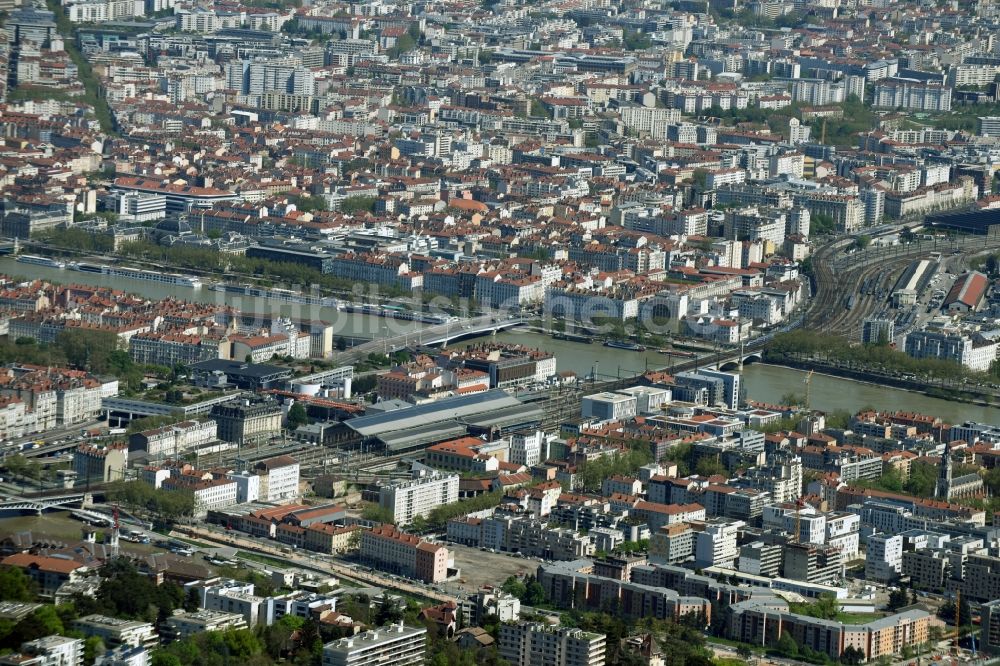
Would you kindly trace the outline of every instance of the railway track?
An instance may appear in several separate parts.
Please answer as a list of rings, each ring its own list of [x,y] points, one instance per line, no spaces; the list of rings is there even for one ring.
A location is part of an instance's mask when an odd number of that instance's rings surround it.
[[[888,303],[891,287],[901,271],[914,259],[929,256],[932,252],[949,253],[977,253],[987,249],[1000,247],[1000,236],[990,235],[934,240],[900,246],[878,247],[851,254],[844,253],[854,241],[850,238],[838,240],[821,247],[813,256],[814,294],[804,316],[804,328],[840,335],[850,336],[856,333],[864,318],[877,312]]]

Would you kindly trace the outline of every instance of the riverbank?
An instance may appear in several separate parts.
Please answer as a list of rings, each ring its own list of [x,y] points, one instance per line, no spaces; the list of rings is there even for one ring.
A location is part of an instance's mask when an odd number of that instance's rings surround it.
[[[39,240],[22,241],[22,246],[33,254],[49,258],[112,265],[166,273],[182,272],[200,280],[209,288],[216,285],[238,289],[248,286],[262,290],[283,292],[286,298],[293,295],[305,304],[327,300],[360,307],[370,302],[393,309],[403,306],[407,311],[430,314],[428,299],[432,299],[433,308],[446,316],[467,317],[474,315],[468,302],[452,302],[447,298],[421,294],[415,297],[409,292],[403,292],[392,287],[381,287],[363,282],[335,279],[326,274],[315,273],[307,279],[289,279],[288,270],[291,265],[263,260],[257,261],[264,266],[261,274],[242,271],[232,265],[209,267],[187,263],[174,264],[147,257],[123,254],[108,250],[81,249]],[[295,274],[308,274],[310,269],[296,266]],[[328,284],[326,278],[333,280],[338,284]]]
[[[805,394],[805,374],[811,369],[815,372],[810,384],[810,403],[813,408],[827,412],[846,410],[852,414],[865,407],[875,407],[882,410],[918,412],[937,416],[950,423],[961,423],[969,420],[1000,425],[1000,409],[983,401],[958,401],[950,396],[928,393],[919,385],[896,388],[876,376],[842,376],[821,367],[804,369],[776,363],[759,362],[744,365],[742,379],[748,399],[777,404],[786,393]],[[586,377],[596,368],[601,379],[623,384],[636,381],[635,377],[647,369],[664,369],[669,372],[687,369],[687,365],[651,350],[636,352],[610,348],[597,344],[584,344],[554,339],[549,335],[523,328],[499,333],[493,339],[499,342],[517,343],[551,352],[557,356],[557,369],[576,372],[579,377]],[[706,358],[701,367],[710,366]]]
[[[811,361],[800,361],[791,359],[769,358],[758,365],[787,368],[803,372],[812,372],[816,375],[851,381],[856,383],[881,389],[889,388],[935,399],[993,409],[1000,409],[1000,401],[995,399],[990,400],[982,398],[983,394],[967,388],[949,388],[937,386],[929,386],[918,380],[910,380],[900,377],[888,376],[872,372]]]

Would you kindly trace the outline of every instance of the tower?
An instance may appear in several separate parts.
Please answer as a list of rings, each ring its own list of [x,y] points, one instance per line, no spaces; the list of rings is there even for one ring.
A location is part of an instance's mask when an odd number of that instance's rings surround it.
[[[950,443],[946,443],[939,469],[939,473],[935,488],[935,499],[946,501],[950,499],[952,479],[952,471],[953,463]]]

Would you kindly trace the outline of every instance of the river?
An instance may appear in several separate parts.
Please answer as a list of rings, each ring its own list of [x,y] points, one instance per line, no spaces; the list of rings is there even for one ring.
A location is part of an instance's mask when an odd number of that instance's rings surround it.
[[[137,294],[146,298],[160,300],[172,297],[182,300],[231,306],[243,312],[272,315],[279,314],[297,319],[320,320],[333,324],[335,336],[374,338],[390,336],[419,330],[423,325],[415,322],[398,320],[369,315],[341,312],[333,308],[293,303],[283,303],[273,300],[214,291],[204,286],[200,290],[181,285],[173,285],[139,279],[116,277],[93,273],[22,263],[11,257],[0,257],[0,274],[46,280],[63,284],[79,284],[109,287]]]
[[[232,306],[244,312],[271,314],[277,313],[299,319],[319,319],[333,324],[335,336],[352,336],[375,338],[419,330],[421,324],[366,315],[346,313],[329,308],[309,305],[280,303],[276,301],[162,283],[102,275],[21,263],[10,257],[0,257],[0,273],[48,280],[65,284],[74,283],[112,287],[153,299],[175,298],[184,300]],[[1000,425],[1000,409],[949,401],[897,389],[877,386],[816,373],[811,381],[810,400],[814,408],[826,411],[845,409],[852,412],[868,405],[887,410],[917,411],[938,416],[951,423],[973,420]],[[498,334],[494,340],[516,343],[549,351],[557,355],[558,370],[572,370],[582,377],[596,370],[602,378],[625,377],[639,374],[647,369],[667,368],[672,358],[652,350],[637,352],[604,347],[597,341],[590,345],[555,339],[543,334],[524,330],[513,329]],[[749,399],[776,403],[787,392],[804,393],[804,372],[782,367],[751,363],[744,368],[743,379]],[[465,346],[484,339],[458,343]]]
[[[917,393],[815,373],[810,384],[810,403],[813,408],[828,412],[843,408],[853,413],[866,406],[887,410],[913,411],[938,416],[950,424],[971,420],[1000,425],[1000,409],[940,399]],[[498,334],[494,339],[543,349],[557,355],[557,369],[574,371],[580,376],[589,375],[596,366],[601,379],[640,374],[647,366],[651,369],[666,368],[670,358],[651,350],[642,353],[605,347],[596,341],[589,345],[553,339],[548,335],[517,329]],[[748,399],[764,402],[777,402],[787,393],[805,394],[804,372],[785,367],[753,363],[745,366],[742,377]]]

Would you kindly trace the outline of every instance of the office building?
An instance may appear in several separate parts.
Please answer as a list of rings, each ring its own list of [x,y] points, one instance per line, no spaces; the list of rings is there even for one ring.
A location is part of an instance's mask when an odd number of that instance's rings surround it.
[[[610,392],[604,392],[582,397],[582,417],[587,418],[594,418],[604,421],[620,421],[632,419],[637,415],[637,398],[633,396]]]

